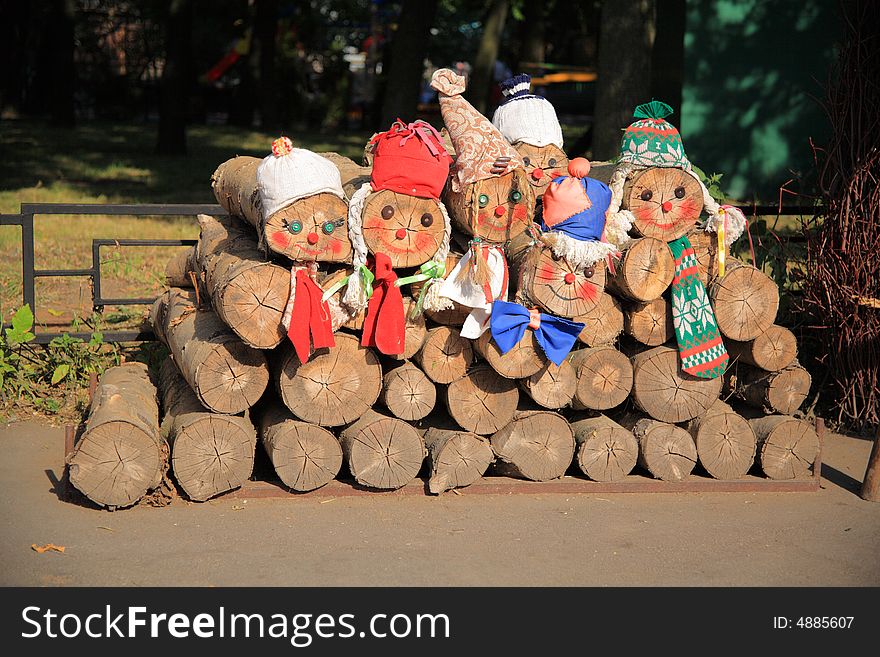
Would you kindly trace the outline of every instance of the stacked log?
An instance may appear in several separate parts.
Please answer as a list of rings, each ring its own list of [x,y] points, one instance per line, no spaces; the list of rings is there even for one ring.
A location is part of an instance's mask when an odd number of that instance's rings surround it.
[[[489,441],[484,437],[470,432],[450,428],[432,427],[425,432],[424,438],[427,449],[427,463],[429,475],[428,487],[431,494],[438,494],[450,489],[467,486],[480,479],[488,468],[494,457]]]
[[[712,406],[702,416],[692,419],[687,425],[687,430],[694,440],[700,464],[713,478],[727,480],[742,478],[753,465],[756,451],[756,438],[754,432],[746,419],[734,412],[730,406],[720,400],[716,400]]]
[[[690,475],[696,465],[698,456],[694,440],[686,430],[673,424],[634,414],[629,414],[621,419],[621,425],[631,430],[639,445],[638,463],[654,477],[666,481],[681,481]]]
[[[383,384],[379,399],[384,406],[397,418],[408,421],[421,420],[430,414],[436,405],[436,386],[416,364],[407,362],[386,372],[383,378]]]
[[[369,409],[355,422],[341,432],[340,439],[348,468],[357,483],[370,488],[388,490],[400,488],[414,479],[421,468],[425,455],[424,439],[418,431],[402,420],[382,415]]]
[[[162,482],[167,467],[168,447],[160,433],[157,394],[146,367],[140,363],[128,363],[106,370],[100,377],[85,425],[85,430],[68,459],[70,482],[88,498],[99,505],[113,509],[131,506]]]
[[[571,422],[577,447],[575,458],[575,462],[580,470],[591,479],[598,481],[615,481],[625,478],[637,464],[639,449],[639,444],[631,431],[603,415]]]
[[[577,409],[606,410],[622,404],[630,394],[633,386],[633,368],[626,356],[614,348],[607,346],[582,349],[575,352],[569,357],[576,374],[577,382],[572,406]]]
[[[466,374],[448,385],[446,392],[446,406],[450,416],[465,430],[482,435],[492,434],[508,424],[513,418],[516,412],[519,400],[519,392],[516,382],[500,376],[490,367],[482,365],[473,368]]]
[[[750,420],[750,424],[757,438],[758,458],[762,472],[771,479],[794,479],[812,476],[812,470],[819,451],[819,442],[817,434],[810,424],[802,420],[787,415],[771,415]]]
[[[769,371],[746,365],[739,365],[729,371],[727,378],[727,388],[737,398],[749,405],[763,410],[769,413],[792,414],[802,405],[810,390],[811,378],[808,372],[796,362],[778,371]]]
[[[572,461],[575,445],[571,426],[563,416],[549,411],[523,411],[516,413],[513,420],[490,437],[491,445],[497,459],[495,469],[499,474],[529,479],[536,481],[545,481],[558,478],[564,475]]]

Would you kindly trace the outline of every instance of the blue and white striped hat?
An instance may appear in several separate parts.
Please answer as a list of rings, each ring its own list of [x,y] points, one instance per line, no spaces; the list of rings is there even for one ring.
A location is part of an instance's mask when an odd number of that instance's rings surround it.
[[[511,145],[520,142],[539,147],[553,144],[562,149],[563,139],[561,128],[555,110],[550,102],[544,98],[530,93],[531,77],[527,74],[520,74],[501,82],[501,88],[504,99],[491,120]]]

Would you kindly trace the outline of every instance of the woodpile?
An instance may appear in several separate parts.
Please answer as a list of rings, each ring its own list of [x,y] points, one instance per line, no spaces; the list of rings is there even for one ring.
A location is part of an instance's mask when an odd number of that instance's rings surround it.
[[[172,253],[165,272],[169,288],[153,305],[150,317],[154,332],[170,353],[157,378],[159,394],[143,366],[130,363],[106,372],[99,383],[82,436],[69,458],[71,482],[94,502],[113,509],[134,504],[171,475],[187,498],[199,502],[239,487],[252,476],[257,440],[283,485],[291,491],[310,492],[340,477],[372,490],[394,490],[425,476],[431,494],[470,485],[486,474],[546,481],[568,475],[616,483],[638,474],[676,483],[697,476],[733,481],[759,472],[771,479],[809,478],[819,450],[817,434],[797,413],[810,392],[811,377],[797,361],[797,338],[776,322],[780,296],[771,279],[754,267],[728,258],[724,275],[719,277],[717,244],[694,226],[703,206],[695,178],[675,168],[648,168],[627,178],[621,206],[635,218],[630,241],[618,258],[586,266],[570,264],[532,223],[535,190],[518,169],[427,200],[385,190],[368,193],[361,214],[363,249],[388,255],[402,283],[404,350],[389,355],[362,338],[369,310],[345,310],[345,285],[357,271],[352,242],[340,220],[347,216],[346,202],[333,194],[319,192],[265,217],[256,178],[259,159],[239,156],[220,165],[212,177],[213,192],[229,216],[199,216],[200,239],[193,248]],[[465,322],[472,309],[456,302],[445,308],[424,305],[437,282],[419,274],[446,241],[455,245],[440,275],[448,277],[475,237],[506,253],[507,298],[528,309],[528,327],[506,352],[491,329],[469,338]],[[685,372],[674,331],[679,318],[670,292],[675,266],[669,243],[688,234],[696,256],[696,277],[702,280],[730,361],[725,377],[701,378]],[[291,272],[305,272],[325,294],[334,329],[331,346],[294,347],[287,328],[305,320],[290,310],[298,296]],[[556,362],[547,357],[546,315],[578,322],[569,354]],[[338,167],[349,198],[370,181],[370,170],[333,153],[324,155]],[[651,198],[658,189],[682,201],[667,212]],[[451,218],[452,235],[443,235],[446,210]]]

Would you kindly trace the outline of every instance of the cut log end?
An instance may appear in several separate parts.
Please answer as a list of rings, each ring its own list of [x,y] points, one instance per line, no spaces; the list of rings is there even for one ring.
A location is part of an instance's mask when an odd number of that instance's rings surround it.
[[[656,478],[666,481],[681,481],[690,475],[697,462],[697,451],[692,437],[687,431],[680,427],[648,418],[639,418],[635,416],[629,416],[622,419],[621,423],[632,431],[639,443],[639,464]]]
[[[594,418],[588,418],[571,424],[577,445],[575,460],[578,467],[588,477],[596,481],[618,481],[629,475],[637,464],[638,454],[638,442],[631,432],[608,418],[601,415]]]
[[[694,440],[700,463],[709,475],[716,479],[725,480],[734,480],[745,476],[754,463],[756,443],[755,435],[747,420],[733,411],[727,404],[719,400],[703,415],[690,421],[687,428]]]
[[[622,207],[631,211],[634,217],[633,228],[640,236],[655,238],[665,243],[678,239],[692,229],[699,218],[703,205],[703,196],[701,187],[693,176],[681,169],[673,167],[652,167],[635,174],[625,183],[622,203]]]
[[[793,363],[797,355],[797,342],[793,333],[786,328],[776,325],[772,325],[763,333],[751,341],[745,342],[730,340],[725,342],[732,359],[769,371],[780,371]]]
[[[674,334],[674,326],[672,316],[671,304],[665,299],[661,297],[646,303],[637,304],[627,309],[625,313],[625,332],[643,345],[650,346],[659,346],[670,340]]]
[[[812,475],[812,471],[819,449],[819,441],[817,433],[809,423],[793,417],[782,415],[773,415],[749,420],[757,438],[760,467],[768,478],[781,480],[806,478]]]
[[[521,341],[506,353],[502,354],[498,346],[492,338],[491,332],[487,331],[473,343],[477,351],[496,372],[505,378],[518,379],[532,376],[543,369],[548,362],[537,342],[534,331],[526,330]]]
[[[424,418],[433,410],[436,403],[436,386],[415,364],[407,363],[386,373],[384,377],[383,386],[380,398],[382,402],[395,417],[408,421],[416,421]]]
[[[533,220],[535,204],[535,194],[523,170],[517,169],[512,172],[473,183],[464,185],[460,192],[453,192],[451,187],[447,187],[446,204],[454,225],[465,234],[480,238],[493,243],[502,243],[524,232]]]
[[[262,353],[238,341],[230,341],[209,352],[196,370],[196,376],[199,382],[198,394],[201,400],[209,408],[220,413],[234,414],[251,407],[259,400],[268,385],[269,373],[265,357]]]
[[[340,438],[348,467],[355,480],[363,486],[379,489],[397,489],[407,484],[417,476],[425,456],[425,447],[423,438],[414,428],[401,420],[381,415],[369,410],[362,418],[343,431]]]
[[[671,251],[665,242],[654,238],[646,237],[634,241],[624,252],[620,261],[615,264],[615,274],[607,279],[607,285],[611,290],[631,300],[642,302],[647,302],[659,298],[672,282],[674,271],[674,261]]]
[[[286,409],[271,406],[261,417],[261,438],[265,449],[280,479],[290,489],[303,492],[317,489],[334,479],[340,470],[342,459],[342,448],[334,435],[324,428],[311,424],[295,420]]]
[[[447,388],[446,405],[451,417],[465,430],[482,435],[494,433],[507,424],[513,419],[519,400],[519,391],[515,381],[503,378],[487,366],[476,366],[464,376],[449,384]]]
[[[346,202],[333,194],[325,192],[297,200],[290,205],[274,213],[266,219],[264,227],[265,242],[270,250],[296,261],[315,262],[347,262],[351,260],[352,249],[347,229],[348,206]]]
[[[623,403],[629,395],[633,385],[633,369],[628,357],[612,347],[596,347],[579,350],[573,353],[570,358],[576,372],[577,382],[573,403],[575,409],[607,410]]]
[[[440,248],[445,233],[444,218],[438,201],[403,194],[388,190],[382,190],[368,195],[363,208],[362,222],[364,242],[371,253],[381,252],[388,255],[394,268],[416,267],[430,260]]]
[[[774,281],[765,274],[754,267],[731,261],[728,265],[724,276],[717,279],[709,285],[709,292],[719,330],[726,337],[734,340],[743,341],[753,340],[767,331],[774,324],[779,306],[779,291]]]
[[[584,324],[584,328],[578,336],[579,341],[590,347],[609,345],[615,341],[624,329],[624,316],[619,300],[604,292],[599,297],[597,304],[585,314],[575,317],[574,320]]]
[[[571,427],[561,415],[547,411],[528,411],[518,413],[512,422],[491,436],[492,448],[497,458],[496,469],[500,474],[520,477],[537,481],[546,481],[562,477],[572,461],[575,445]]]
[[[450,489],[468,486],[481,478],[493,459],[493,452],[487,439],[469,432],[431,428],[424,434],[428,449],[428,458],[430,473],[428,484],[429,493],[438,494]]]
[[[440,384],[448,384],[464,375],[473,361],[473,352],[470,340],[461,337],[459,330],[451,327],[441,326],[429,330],[422,348],[415,357],[425,374],[433,381]]]
[[[249,345],[258,349],[270,349],[276,347],[286,337],[286,331],[282,323],[282,318],[290,292],[290,272],[269,262],[262,265],[253,267],[233,278],[223,290],[222,295],[215,303],[215,307],[222,307],[222,319]]]
[[[559,409],[571,405],[577,386],[577,379],[574,368],[569,361],[563,361],[560,367],[551,362],[546,363],[543,368],[531,376],[520,381],[520,387],[539,405],[548,409]]]
[[[604,262],[597,263],[594,267],[586,269],[574,266],[565,259],[555,257],[551,249],[539,243],[521,251],[510,259],[511,268],[517,282],[517,294],[530,306],[535,305],[554,315],[570,318],[586,315],[599,303],[605,287],[606,273]]]

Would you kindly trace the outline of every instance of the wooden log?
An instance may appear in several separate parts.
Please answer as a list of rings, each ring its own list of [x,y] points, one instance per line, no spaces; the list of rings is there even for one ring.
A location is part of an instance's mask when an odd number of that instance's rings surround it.
[[[454,192],[448,184],[444,200],[454,226],[467,235],[481,238],[486,241],[494,243],[502,243],[524,232],[534,219],[535,195],[523,169],[516,169],[509,173],[464,185],[460,192]]]
[[[786,328],[776,325],[772,325],[763,333],[752,340],[744,342],[732,340],[726,340],[725,345],[732,360],[754,366],[769,371],[780,371],[793,363],[797,355],[797,342],[793,333]]]
[[[756,268],[731,259],[726,264],[725,276],[717,278],[709,284],[708,290],[719,329],[726,338],[741,341],[753,340],[767,331],[774,323],[779,306],[779,291],[773,280]]]
[[[675,240],[689,232],[698,220],[703,207],[702,189],[696,179],[682,169],[671,167],[652,167],[634,174],[624,185],[622,207],[631,211],[634,217],[633,228],[640,236],[655,238],[665,243]]]
[[[334,479],[339,472],[342,461],[342,449],[336,437],[326,429],[311,423],[299,421],[281,404],[277,402],[262,408],[259,417],[260,438],[277,474],[285,486],[295,491],[308,491],[317,489]]]
[[[812,468],[819,451],[818,435],[810,423],[790,416],[782,415],[772,415],[749,420],[757,439],[758,461],[765,475],[772,479],[789,479],[806,478],[812,475]]]
[[[739,363],[727,376],[727,387],[736,397],[751,406],[762,409],[766,412],[787,415],[796,411],[804,401],[809,393],[812,378],[805,369],[796,362],[777,372],[770,372]]]
[[[498,374],[506,378],[517,379],[531,376],[540,371],[549,362],[537,342],[534,331],[526,330],[521,340],[507,354],[502,354],[497,344],[492,339],[491,331],[487,331],[472,343],[474,348]]]
[[[189,288],[193,286],[193,282],[190,276],[189,261],[193,249],[191,247],[186,249],[178,249],[167,263],[165,270],[165,285],[171,287]]]
[[[151,310],[151,322],[157,336],[170,350],[178,366],[200,401],[209,409],[219,413],[237,414],[254,405],[266,389],[269,379],[269,371],[264,353],[245,344],[213,311],[196,309],[195,292],[172,287],[156,300]]]
[[[229,214],[243,219],[256,229],[261,247],[288,257],[296,261],[348,262],[351,258],[351,244],[346,226],[348,210],[346,201],[330,193],[324,192],[300,199],[263,219],[262,205],[257,184],[256,173],[261,159],[247,156],[238,156],[221,164],[212,175],[212,187],[217,201]]]
[[[152,383],[145,365],[133,362],[109,368],[101,375],[85,425],[85,430],[68,459],[70,482],[89,499],[104,507],[119,508],[133,505],[149,491],[160,485],[167,467],[168,447],[160,433],[156,389]]]
[[[354,194],[362,185],[371,181],[371,175],[372,167],[359,165],[353,160],[340,154],[333,152],[327,152],[323,153],[319,153],[320,156],[330,161],[336,166],[339,171],[343,189],[349,199],[354,195]]]
[[[577,386],[577,378],[574,367],[566,359],[559,367],[551,362],[547,362],[542,369],[529,377],[521,379],[518,383],[521,389],[538,405],[548,409],[559,409],[571,405]]]
[[[523,304],[529,307],[537,306],[548,313],[562,317],[570,318],[582,316],[590,312],[599,302],[604,289],[606,276],[604,263],[598,263],[593,267],[583,269],[572,266],[567,260],[555,257],[550,248],[538,243],[529,248],[523,249],[510,256],[511,279],[516,282],[517,296]]]
[[[633,385],[633,368],[628,358],[616,349],[607,346],[582,349],[571,354],[570,360],[575,370],[577,381],[572,407],[576,409],[606,410],[621,404],[629,395]]]
[[[738,479],[744,476],[755,462],[756,440],[754,432],[746,419],[734,412],[730,406],[720,400],[716,400],[706,413],[689,421],[687,430],[694,440],[699,460],[705,470],[714,478],[724,480]]]
[[[448,412],[458,425],[468,431],[483,435],[494,433],[513,419],[519,400],[519,392],[515,382],[500,376],[491,368],[484,364],[473,368],[465,375],[449,384],[446,391],[446,404]]]
[[[639,342],[647,346],[659,346],[670,340],[674,335],[674,326],[672,316],[671,303],[662,297],[649,302],[630,305],[624,312],[624,322],[625,332]]]
[[[624,478],[631,473],[637,462],[639,449],[638,442],[632,432],[603,415],[571,422],[576,445],[575,463],[586,476],[596,481],[616,481]]]
[[[582,322],[585,326],[578,337],[579,341],[590,347],[610,345],[616,341],[619,335],[623,332],[624,324],[624,315],[619,300],[604,292],[599,297],[598,302],[586,314],[575,317],[573,321]]]
[[[489,441],[485,438],[474,433],[458,430],[430,427],[423,436],[427,447],[427,460],[429,472],[428,489],[431,494],[438,494],[450,489],[468,486],[481,478],[494,458]]]
[[[397,418],[408,421],[416,421],[424,418],[433,410],[436,403],[436,391],[435,384],[415,364],[407,362],[389,371],[384,375],[382,388],[379,399],[382,404]]]
[[[164,413],[162,429],[171,447],[171,461],[175,479],[191,500],[203,501],[241,486],[252,474],[256,441],[256,430],[248,418],[237,415],[224,415],[208,412],[199,401],[173,362],[166,359],[160,373],[160,388]]]
[[[873,442],[871,453],[869,457],[861,489],[860,490],[860,496],[867,501],[876,502],[880,501],[880,432],[879,430]]]
[[[698,276],[703,285],[708,288],[710,282],[714,280],[717,276],[718,265],[717,254],[717,235],[698,228],[696,228],[687,234],[688,239],[693,249],[697,259]]]
[[[438,252],[444,239],[445,222],[439,201],[432,199],[414,197],[388,190],[382,190],[368,195],[365,201],[361,218],[364,242],[370,253],[384,253],[388,255],[394,268],[416,267],[430,260]]]
[[[404,421],[368,410],[353,424],[341,432],[340,440],[348,467],[356,482],[367,487],[379,489],[397,489],[412,481],[418,474],[425,456],[425,443],[421,434]]]
[[[536,198],[540,198],[553,179],[561,175],[567,175],[569,160],[563,150],[553,143],[543,146],[536,146],[522,142],[517,142],[512,145],[522,157],[526,168],[527,179],[535,194]]]
[[[425,374],[435,383],[448,384],[464,375],[473,361],[473,352],[470,340],[461,337],[459,330],[451,327],[441,326],[427,331],[427,336],[421,350],[416,354],[415,359]]]
[[[654,238],[647,237],[636,240],[624,251],[620,260],[615,263],[615,273],[606,278],[606,288],[618,295],[634,301],[646,302],[659,298],[671,283],[674,272],[674,260],[671,252],[666,243]]]
[[[721,390],[722,378],[708,379],[695,377],[682,371],[678,350],[665,346],[658,346],[632,356],[633,376],[632,398],[638,407],[653,418],[660,421],[674,423],[686,421],[704,414],[718,398]]]
[[[290,271],[264,259],[257,246],[256,236],[234,218],[198,215],[201,230],[200,238],[192,255],[192,260],[210,298],[212,309],[246,344],[259,349],[275,348],[286,336],[286,331],[281,321],[290,293]]]
[[[684,428],[634,414],[629,414],[620,419],[621,425],[631,430],[639,444],[639,456],[638,463],[656,478],[666,481],[681,481],[690,475],[697,462],[697,451],[692,437]]]
[[[498,473],[507,476],[520,477],[537,481],[545,481],[558,478],[564,475],[573,458],[575,446],[572,430],[567,420],[559,414],[548,411],[521,411],[516,413],[512,421],[491,436],[490,441],[497,459],[495,468]]]
[[[450,326],[461,327],[466,317],[470,313],[471,309],[453,301],[451,308],[437,311],[425,309],[424,313],[426,317],[437,324]],[[462,257],[461,253],[450,252],[447,256],[445,264],[445,273],[444,278],[448,277]],[[410,294],[414,299],[418,298],[424,282],[417,282],[410,285]]]
[[[335,347],[315,351],[306,363],[301,363],[292,346],[288,344],[283,345],[278,361],[280,366],[274,377],[278,391],[284,403],[298,419],[323,426],[338,426],[350,423],[363,416],[377,401],[382,387],[382,371],[377,357],[371,349],[361,346],[357,337],[338,332],[335,336]]]

